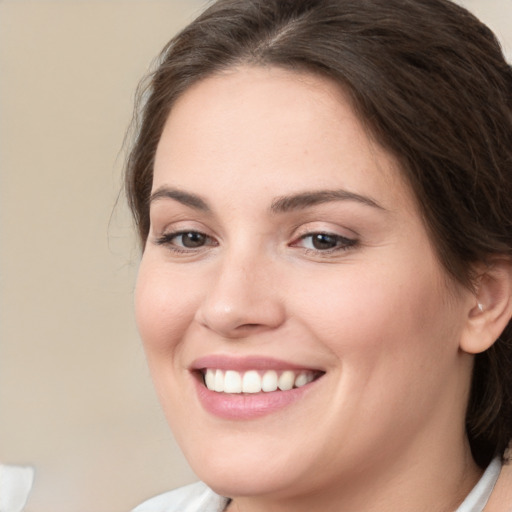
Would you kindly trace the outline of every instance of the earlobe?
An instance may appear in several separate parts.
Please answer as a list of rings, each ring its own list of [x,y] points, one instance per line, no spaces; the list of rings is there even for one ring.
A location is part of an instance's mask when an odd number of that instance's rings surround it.
[[[468,313],[466,327],[461,338],[460,348],[467,353],[476,354],[485,351],[497,340],[512,318],[512,261],[510,257],[501,256],[494,258],[483,268],[478,278],[473,303]]]

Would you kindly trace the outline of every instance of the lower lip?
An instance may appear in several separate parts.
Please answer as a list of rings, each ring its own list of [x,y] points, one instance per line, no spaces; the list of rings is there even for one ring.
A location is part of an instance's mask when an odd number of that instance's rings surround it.
[[[204,409],[208,412],[220,418],[232,420],[248,420],[257,418],[274,413],[290,405],[299,400],[314,386],[317,381],[314,381],[302,387],[286,391],[264,392],[252,394],[237,394],[221,393],[209,390],[199,379],[194,379],[196,382],[196,388],[199,400]]]

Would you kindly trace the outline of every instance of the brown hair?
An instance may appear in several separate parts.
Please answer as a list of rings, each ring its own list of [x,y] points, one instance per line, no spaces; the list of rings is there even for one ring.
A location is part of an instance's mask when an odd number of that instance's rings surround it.
[[[142,106],[138,133],[128,160],[126,172],[126,189],[141,241],[145,241],[149,228],[149,198],[151,189],[154,157],[164,124],[177,97],[195,82],[227,68],[243,64],[270,65],[319,73],[334,79],[351,95],[354,107],[372,135],[396,156],[420,206],[441,262],[452,277],[467,286],[472,286],[472,266],[493,254],[512,255],[512,69],[505,61],[494,34],[466,10],[447,0],[218,0],[164,47],[159,64],[142,96]],[[490,350],[476,356],[466,424],[474,459],[483,467],[496,455],[503,453],[512,436],[512,327],[511,322]]]

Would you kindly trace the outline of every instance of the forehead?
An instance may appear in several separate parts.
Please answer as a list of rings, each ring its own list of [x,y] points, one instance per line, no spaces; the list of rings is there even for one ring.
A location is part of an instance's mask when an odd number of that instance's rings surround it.
[[[344,90],[334,80],[308,73],[291,71],[273,67],[243,67],[229,70],[196,83],[179,98],[168,117],[156,154],[153,189],[165,184],[204,189],[210,192],[213,187],[231,189],[235,184],[241,194],[245,190],[249,195],[256,190],[259,182],[279,192],[288,193],[298,191],[304,188],[323,189],[334,186],[378,196],[391,208],[400,196],[401,201],[413,202],[409,188],[403,181],[396,159],[372,139],[356,115]]]

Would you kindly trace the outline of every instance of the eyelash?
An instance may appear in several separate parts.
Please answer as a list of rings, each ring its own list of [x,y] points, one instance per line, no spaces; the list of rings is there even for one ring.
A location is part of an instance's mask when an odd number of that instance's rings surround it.
[[[156,240],[157,245],[165,246],[174,253],[183,254],[190,254],[207,247],[213,247],[219,244],[211,237],[199,231],[191,230],[181,230],[176,232],[165,233]],[[346,251],[358,245],[358,240],[349,238],[333,233],[322,231],[310,232],[300,236],[297,240],[291,243],[289,247],[299,247],[300,242],[310,239],[313,245],[313,237],[326,237],[331,239],[336,245],[330,248],[322,249],[307,247],[301,247],[306,254],[315,255],[319,255],[327,257],[334,253]],[[175,240],[186,235],[191,235],[203,237],[206,243],[196,247],[185,247],[182,245],[176,245]]]
[[[328,256],[334,253],[339,252],[346,251],[358,245],[358,240],[345,237],[334,233],[321,231],[317,232],[311,232],[301,236],[297,241],[303,241],[310,238],[313,244],[314,237],[329,237],[336,245],[333,247],[325,249],[312,248],[304,247],[305,252],[308,254],[319,254],[323,256]],[[291,247],[297,246],[299,242],[294,242]]]
[[[170,250],[176,253],[192,253],[199,249],[203,249],[205,247],[214,246],[218,245],[213,239],[204,233],[199,231],[191,230],[182,230],[163,234],[163,235],[157,238],[156,243],[158,245],[167,246],[169,250]],[[177,245],[173,242],[179,237],[183,237],[185,235],[198,235],[203,237],[210,242],[195,248],[191,247],[188,248],[183,246]]]

